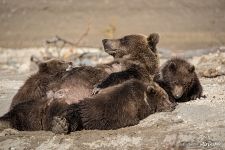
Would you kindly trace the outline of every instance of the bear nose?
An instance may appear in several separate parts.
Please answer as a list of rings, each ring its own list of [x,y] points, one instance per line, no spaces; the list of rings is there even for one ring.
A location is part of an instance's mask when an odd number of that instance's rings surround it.
[[[172,89],[172,94],[176,100],[177,99],[178,99],[182,97],[184,91],[183,90],[183,86],[179,85],[175,85],[173,91]]]
[[[177,95],[179,94],[175,95],[175,99],[177,99],[181,98],[182,95]]]

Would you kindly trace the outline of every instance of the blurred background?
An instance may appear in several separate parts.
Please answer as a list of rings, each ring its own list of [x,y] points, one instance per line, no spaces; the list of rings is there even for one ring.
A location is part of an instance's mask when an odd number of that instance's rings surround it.
[[[16,48],[39,47],[43,46],[43,42],[48,39],[57,35],[75,43],[79,43],[79,47],[101,47],[101,40],[104,38],[117,38],[124,35],[138,33],[147,35],[153,32],[159,32],[161,37],[159,47],[174,50],[190,50],[217,47],[225,45],[225,0],[122,0],[47,0],[0,0],[0,47],[9,48]]]

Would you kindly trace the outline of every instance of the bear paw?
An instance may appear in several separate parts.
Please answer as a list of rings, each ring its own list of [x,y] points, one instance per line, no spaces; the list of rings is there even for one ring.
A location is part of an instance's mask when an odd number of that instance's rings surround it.
[[[199,99],[202,98],[206,98],[206,96],[204,95],[198,94],[194,94],[196,95],[192,95],[190,98],[191,100],[195,100],[199,98]]]
[[[67,134],[69,131],[69,124],[66,119],[66,118],[58,116],[57,116],[53,118],[52,125],[52,132],[58,134]]]

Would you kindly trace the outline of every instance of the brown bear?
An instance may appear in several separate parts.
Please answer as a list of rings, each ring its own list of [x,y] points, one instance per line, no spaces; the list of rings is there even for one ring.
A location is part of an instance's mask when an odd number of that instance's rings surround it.
[[[52,82],[56,82],[62,78],[62,77],[65,73],[66,72],[71,70],[73,66],[73,63],[71,62],[67,62],[60,60],[56,59],[52,59],[47,61],[38,63],[39,71],[27,79],[23,86],[18,90],[17,94],[13,97],[12,102],[10,108],[11,109],[16,105],[20,103],[26,101],[42,99],[41,98],[46,95],[45,94],[48,89],[49,84]]]
[[[107,64],[99,65],[95,67],[86,66],[76,67],[69,71],[63,73],[59,73],[60,76],[52,77],[49,83],[49,76],[48,74],[46,80],[40,81],[38,77],[28,82],[28,80],[14,98],[15,100],[12,105],[14,106],[22,102],[29,102],[19,105],[17,109],[24,108],[29,106],[35,111],[35,109],[42,112],[40,117],[35,116],[34,121],[40,122],[44,125],[44,120],[51,120],[55,113],[63,111],[65,105],[79,102],[81,100],[87,97],[90,97],[94,85],[98,83],[109,75],[113,72],[117,72],[119,81],[115,79],[116,84],[122,82],[131,78],[136,78],[146,82],[152,82],[151,78],[153,74],[157,71],[158,67],[158,59],[156,47],[159,38],[158,34],[150,34],[150,36],[146,37],[142,35],[130,35],[120,39],[112,40],[103,40],[103,44],[105,48],[105,51],[114,56],[115,60],[111,63]],[[15,115],[17,119],[29,121],[32,124],[32,117],[28,120],[26,116],[20,115]],[[36,88],[31,88],[33,85],[32,81],[39,84],[34,84]],[[32,102],[33,100],[40,101],[40,105],[39,103]],[[42,127],[42,129],[47,129],[50,127]],[[124,78],[124,73],[129,76]],[[59,92],[60,98],[56,96]],[[50,71],[44,69],[42,70],[48,72]],[[42,114],[46,118],[43,120]],[[56,68],[56,76],[58,74]],[[110,45],[106,42],[109,41]],[[20,114],[23,114],[22,110]],[[48,112],[54,112],[53,114]],[[116,42],[117,48],[115,45]],[[10,114],[11,112],[7,113]]]
[[[87,67],[82,67],[75,69],[66,77],[65,81],[61,84],[60,89],[64,89],[64,91],[67,91],[65,100],[66,100],[68,104],[75,103],[79,100],[92,95],[92,90],[97,83],[97,88],[106,88],[106,87],[121,83],[129,79],[134,78],[147,82],[151,82],[154,74],[158,71],[158,67],[159,61],[156,46],[159,40],[159,34],[154,33],[147,37],[140,35],[129,35],[124,37],[120,39],[113,39],[111,40],[107,39],[103,40],[104,50],[115,58],[115,60],[108,64],[99,65],[94,68],[89,68],[88,72],[86,71]]]
[[[32,131],[47,130],[51,130],[51,123],[53,119],[53,117],[57,115],[62,111],[63,111],[64,106],[66,109],[67,105],[65,102],[61,103],[58,101],[50,101],[46,102],[46,98],[42,98],[42,99],[37,101],[33,100],[22,102],[16,105],[7,113],[1,117],[0,118],[0,130],[7,128],[14,128],[21,131]]]
[[[121,39],[103,40],[105,51],[109,51],[109,52],[112,56],[114,53],[114,51],[127,51],[127,46],[132,47],[133,51],[129,52],[130,55],[127,56],[127,59],[120,59],[118,63],[123,65],[126,67],[120,71],[114,72],[112,73],[106,78],[99,83],[95,85],[95,89],[94,89],[93,93],[97,93],[101,88],[105,88],[122,82],[127,80],[133,78],[139,79],[146,82],[149,82],[158,70],[159,66],[159,61],[158,54],[156,46],[159,41],[159,35],[155,33],[153,33],[146,39],[140,38],[140,35],[136,35],[126,36]],[[139,43],[138,46],[134,46],[138,43]],[[112,49],[116,49],[111,52],[110,52]]]
[[[60,103],[55,103],[56,100],[52,101],[50,105],[46,104],[43,99],[43,101],[32,101],[21,103],[17,105],[9,112],[0,118],[1,121],[8,121],[12,127],[21,130],[26,130],[30,131],[39,130],[51,130],[56,133],[67,133],[73,131],[84,129],[96,129],[105,130],[122,128],[123,127],[135,125],[139,123],[139,121],[156,112],[166,111],[170,111],[174,109],[174,104],[170,102],[167,93],[159,86],[156,83],[152,82],[150,84],[146,84],[138,80],[132,79],[120,84],[113,86],[107,88],[103,90],[98,94],[92,97],[82,100],[76,104],[67,105],[67,106],[60,105]],[[61,101],[58,98],[57,101]]]
[[[160,86],[153,82],[149,84],[145,84],[139,80],[131,79],[120,84],[103,89],[100,93],[89,98],[85,98],[85,99],[76,104],[69,105],[65,112],[63,112],[61,116],[54,118],[53,123],[52,131],[56,133],[66,133],[82,129],[86,129],[88,130],[93,129],[106,130],[122,128],[123,127],[135,125],[139,123],[139,121],[156,112],[167,111],[171,111],[175,108],[175,104],[169,101],[169,98],[167,94]]]
[[[200,82],[195,71],[195,67],[182,58],[173,58],[169,60],[161,67],[161,68],[158,74],[155,76],[154,81],[155,81],[167,92],[169,96],[171,101],[176,102],[184,102],[188,101],[193,100],[202,96],[202,92],[203,90]]]
[[[108,86],[112,83],[116,84],[130,78],[140,78],[145,81],[151,80],[149,76],[151,76],[155,73],[158,68],[158,59],[156,46],[159,40],[159,34],[153,33],[148,37],[141,35],[129,35],[124,37],[120,39],[108,40],[107,39],[103,40],[103,44],[106,52],[116,58],[114,61],[108,64],[99,65],[95,67],[85,66],[77,67],[68,72],[60,73],[57,73],[57,67],[56,69],[56,77],[52,76],[51,80],[50,80],[44,76],[40,78],[38,73],[33,77],[27,80],[23,86],[13,98],[12,107],[21,102],[28,101],[32,99],[37,100],[47,96],[47,93],[54,93],[60,91],[65,97],[66,103],[70,104],[86,97],[91,96],[94,85],[101,82],[104,79],[109,76],[108,80],[109,79],[114,78],[110,84],[105,84],[104,88]],[[46,68],[45,72],[49,72]],[[114,74],[110,74],[114,72],[118,72]],[[59,78],[57,75],[59,74]]]

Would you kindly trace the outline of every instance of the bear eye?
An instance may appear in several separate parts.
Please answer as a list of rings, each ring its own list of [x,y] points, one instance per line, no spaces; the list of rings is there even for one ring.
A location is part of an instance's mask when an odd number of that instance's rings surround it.
[[[187,86],[189,84],[187,83],[183,83],[183,86]]]
[[[172,81],[171,84],[177,84],[177,81]]]
[[[125,37],[120,40],[121,42],[121,44],[126,44],[127,42],[127,38]]]

